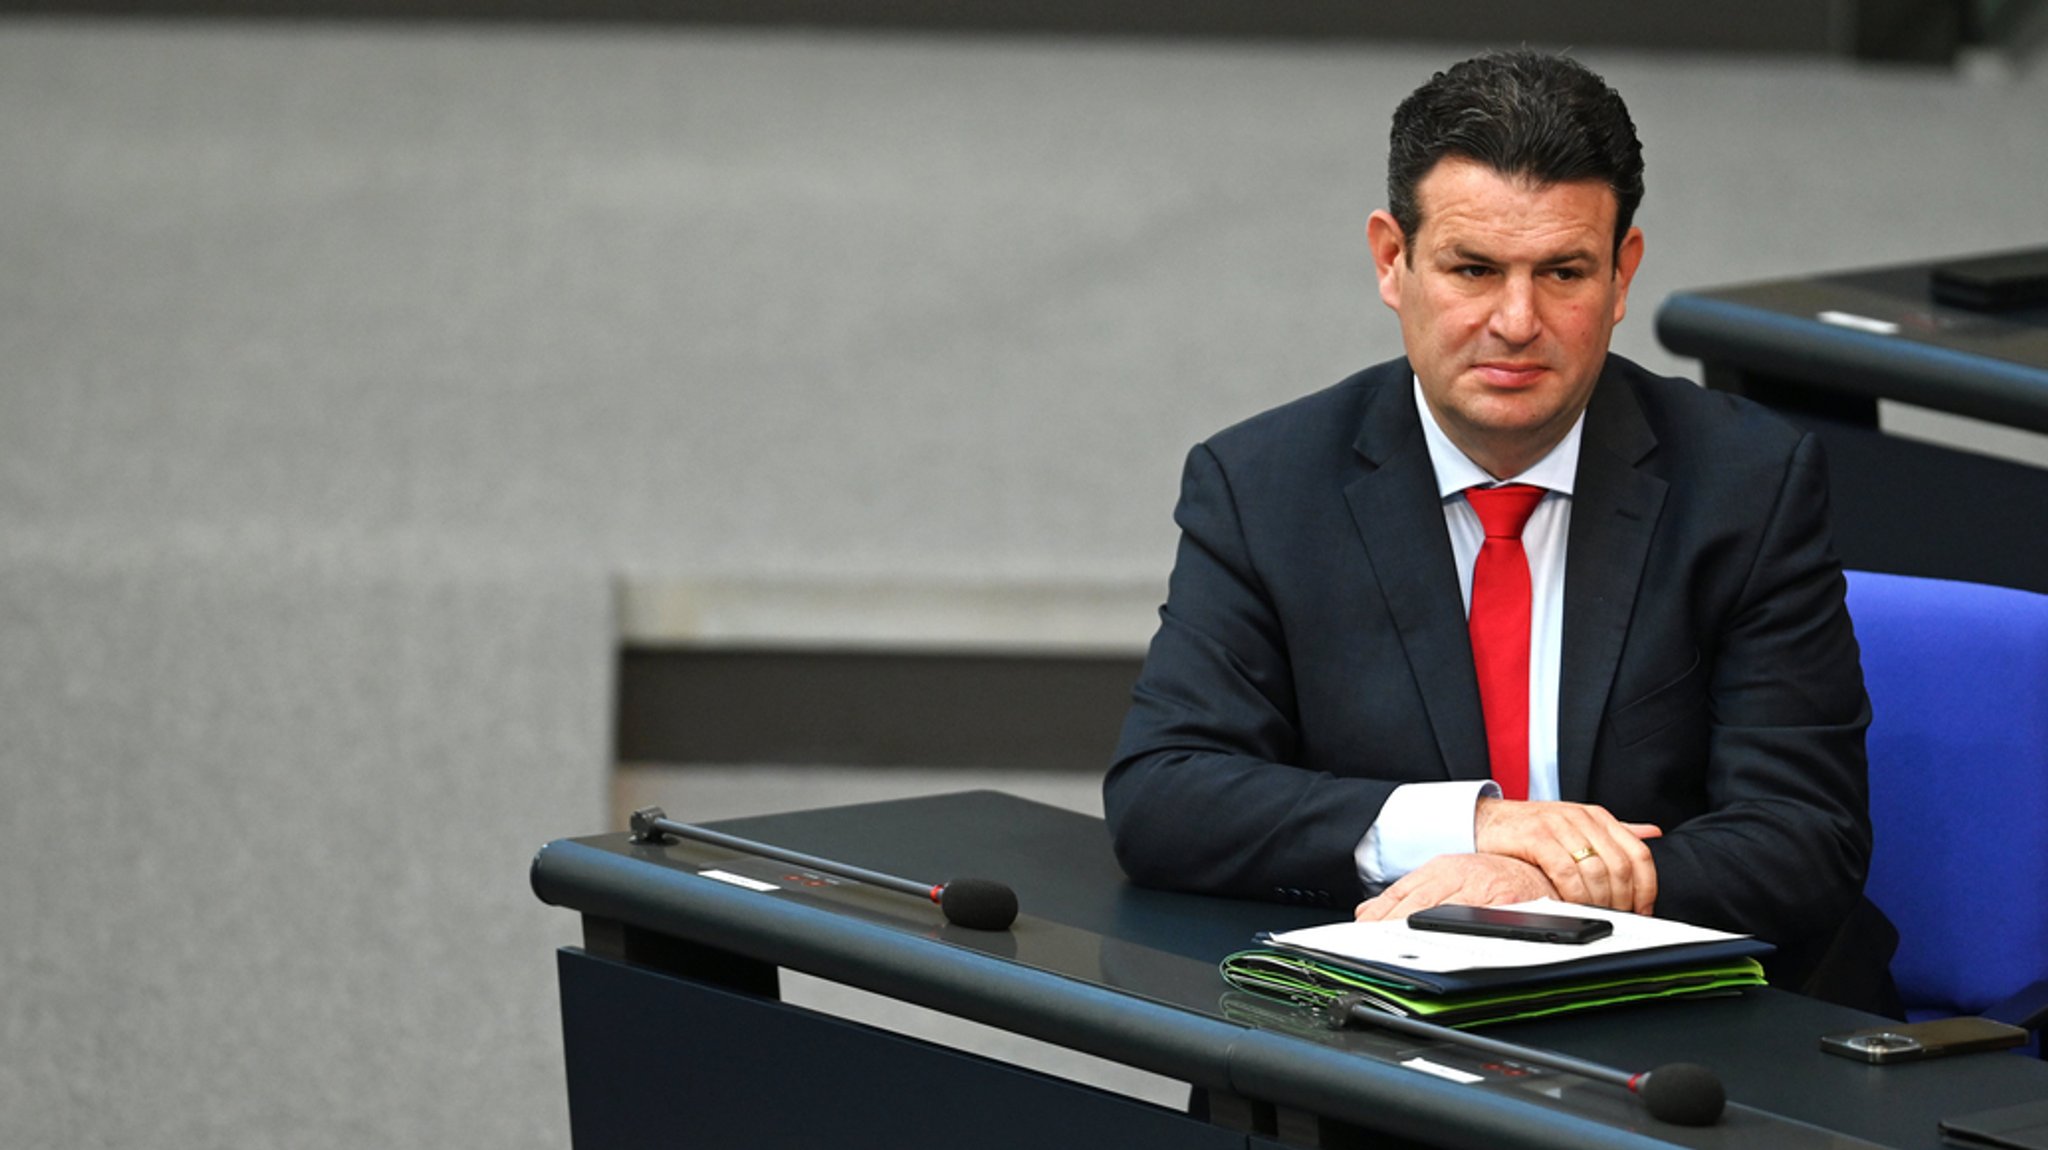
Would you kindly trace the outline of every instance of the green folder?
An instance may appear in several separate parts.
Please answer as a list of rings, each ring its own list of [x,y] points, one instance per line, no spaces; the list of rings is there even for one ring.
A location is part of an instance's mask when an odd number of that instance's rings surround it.
[[[1765,983],[1762,966],[1754,957],[1701,957],[1627,971],[1605,970],[1575,978],[1550,977],[1519,985],[1503,980],[1471,989],[1442,992],[1295,951],[1261,948],[1233,953],[1220,963],[1224,980],[1240,990],[1306,1007],[1324,1007],[1349,994],[1382,1011],[1459,1028],[1653,1000],[1724,994]]]

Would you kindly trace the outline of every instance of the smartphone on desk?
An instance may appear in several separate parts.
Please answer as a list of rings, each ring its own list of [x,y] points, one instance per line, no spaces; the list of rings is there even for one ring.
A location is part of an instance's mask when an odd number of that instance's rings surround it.
[[[1531,941],[1573,944],[1584,944],[1612,934],[1613,924],[1606,919],[1546,914],[1500,908],[1446,904],[1413,913],[1407,920],[1410,928]]]
[[[2037,307],[2048,303],[2048,247],[1952,261],[1933,267],[1930,277],[1931,293],[1936,302],[1951,306],[1982,311],[1992,311]]]
[[[1846,1058],[1874,1063],[1902,1062],[1983,1050],[1995,1050],[2018,1046],[2027,1040],[2027,1032],[2018,1027],[1979,1017],[1961,1017],[1916,1023],[1903,1023],[1823,1036],[1820,1041],[1823,1051]]]

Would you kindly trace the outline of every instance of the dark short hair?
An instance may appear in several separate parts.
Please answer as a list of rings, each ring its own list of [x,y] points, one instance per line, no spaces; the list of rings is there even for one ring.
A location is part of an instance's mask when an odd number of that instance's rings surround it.
[[[1451,155],[1481,162],[1502,175],[1531,179],[1543,185],[1596,179],[1609,185],[1617,198],[1615,242],[1617,252],[1644,192],[1641,146],[1624,101],[1600,76],[1570,58],[1525,49],[1481,55],[1440,72],[1401,103],[1393,117],[1387,175],[1389,210],[1407,238],[1415,237],[1423,223],[1415,188],[1442,159]]]

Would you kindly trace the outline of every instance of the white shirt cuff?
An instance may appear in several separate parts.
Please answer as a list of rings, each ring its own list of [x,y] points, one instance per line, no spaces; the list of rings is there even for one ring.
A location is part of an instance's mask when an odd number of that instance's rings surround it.
[[[1385,802],[1375,823],[1369,828],[1353,852],[1358,873],[1369,891],[1377,891],[1439,855],[1473,853],[1476,803],[1481,797],[1502,797],[1498,784],[1488,779],[1404,784],[1396,788]]]

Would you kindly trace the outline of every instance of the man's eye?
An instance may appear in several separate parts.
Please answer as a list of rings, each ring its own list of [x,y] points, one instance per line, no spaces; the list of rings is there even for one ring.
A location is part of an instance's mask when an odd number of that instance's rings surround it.
[[[1453,268],[1453,274],[1465,278],[1478,278],[1491,273],[1491,269],[1482,265],[1461,265]]]
[[[1554,278],[1561,282],[1572,282],[1584,278],[1584,273],[1576,269],[1570,268],[1555,268],[1551,273]]]

